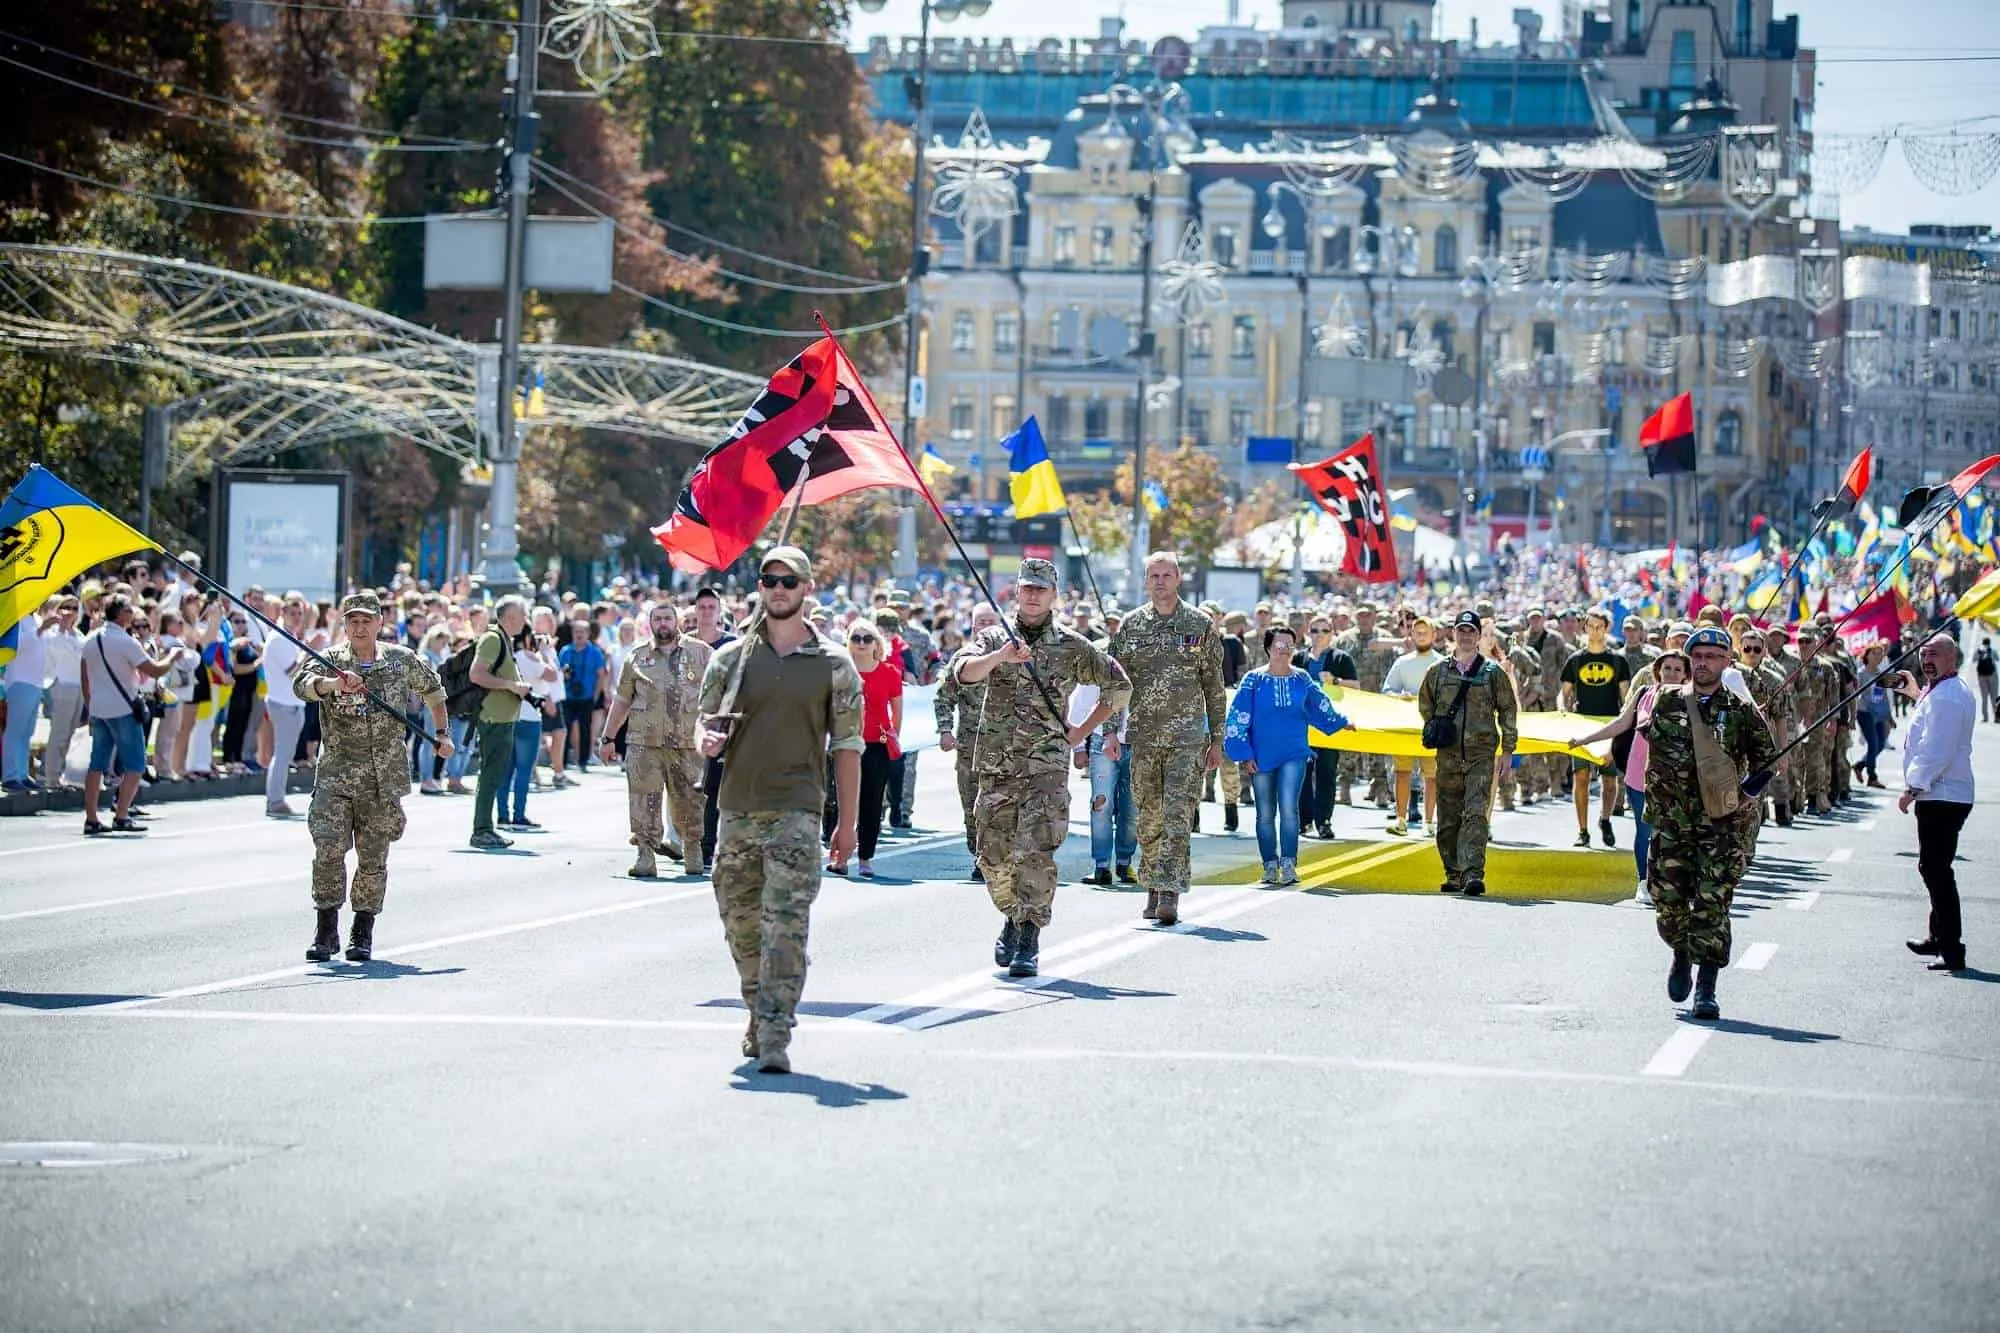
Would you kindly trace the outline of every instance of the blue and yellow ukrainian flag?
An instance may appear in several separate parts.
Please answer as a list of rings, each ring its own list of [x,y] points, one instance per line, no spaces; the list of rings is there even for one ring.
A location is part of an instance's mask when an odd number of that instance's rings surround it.
[[[918,471],[925,484],[934,489],[946,478],[955,472],[956,468],[937,451],[934,445],[927,442],[918,460]]]
[[[1149,479],[1142,488],[1145,506],[1149,515],[1156,517],[1164,513],[1169,505],[1169,498],[1162,482],[1156,479]]]
[[[72,579],[96,565],[141,550],[157,549],[157,545],[38,465],[33,467],[0,505],[0,666],[13,658],[20,623]]]
[[[1031,415],[1003,442],[1010,455],[1010,492],[1015,518],[1026,518],[1067,511],[1067,501],[1036,418]]]

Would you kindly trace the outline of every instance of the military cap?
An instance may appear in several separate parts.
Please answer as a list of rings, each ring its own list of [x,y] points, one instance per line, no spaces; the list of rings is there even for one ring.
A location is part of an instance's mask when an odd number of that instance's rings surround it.
[[[1270,614],[1273,610],[1273,605],[1268,601],[1259,601],[1254,608],[1257,613]]]
[[[1223,623],[1225,627],[1236,626],[1247,626],[1249,619],[1248,615],[1241,611],[1230,611],[1224,614]]]
[[[1517,632],[1520,624],[1512,620],[1501,620],[1496,623],[1496,632],[1505,635],[1510,635]]]
[[[1691,635],[1694,631],[1694,627],[1689,621],[1675,621],[1667,627],[1666,633],[1670,636],[1678,634],[1684,636]]]
[[[1470,609],[1459,613],[1453,622],[1453,630],[1468,628],[1475,630],[1482,629],[1482,623],[1478,614]]]
[[[1684,648],[1691,650],[1701,646],[1719,647],[1733,651],[1733,642],[1726,630],[1711,626],[1705,626],[1691,634]]]
[[[1379,606],[1371,601],[1363,601],[1355,606],[1354,613],[1358,615],[1363,614],[1380,615]]]
[[[1535,605],[1528,608],[1524,614],[1529,617],[1540,616],[1546,617],[1546,610],[1544,606],[1539,605]]]
[[[1625,618],[1623,624],[1627,626],[1635,626],[1640,629],[1642,633],[1650,629],[1649,623],[1644,616],[1634,613],[1630,613]]]
[[[1491,617],[1496,614],[1497,609],[1494,603],[1489,599],[1482,599],[1476,603],[1474,609],[1482,617]]]
[[[867,617],[879,628],[897,630],[901,629],[901,619],[892,607],[883,607],[874,609]]]
[[[1211,599],[1202,602],[1199,607],[1200,611],[1204,614],[1212,616],[1223,614],[1224,610],[1221,604]]]
[[[899,608],[908,607],[911,603],[911,598],[908,591],[901,589],[894,589],[889,592],[889,606]]]
[[[774,563],[784,566],[801,578],[808,579],[812,577],[812,559],[800,548],[790,545],[774,546],[763,556],[759,566],[760,571]]]
[[[380,603],[374,593],[365,591],[348,595],[342,600],[340,608],[342,615],[361,614],[380,617],[382,612]]]
[[[1027,558],[1022,561],[1016,580],[1019,586],[1055,589],[1059,587],[1058,571],[1053,561],[1042,558]]]

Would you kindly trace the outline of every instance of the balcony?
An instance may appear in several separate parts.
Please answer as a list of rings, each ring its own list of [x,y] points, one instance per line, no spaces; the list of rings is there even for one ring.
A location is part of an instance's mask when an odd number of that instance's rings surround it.
[[[1030,345],[1029,370],[1043,374],[1072,374],[1082,376],[1112,376],[1137,375],[1137,365],[1128,357],[1102,357],[1081,348],[1067,348],[1042,345]]]

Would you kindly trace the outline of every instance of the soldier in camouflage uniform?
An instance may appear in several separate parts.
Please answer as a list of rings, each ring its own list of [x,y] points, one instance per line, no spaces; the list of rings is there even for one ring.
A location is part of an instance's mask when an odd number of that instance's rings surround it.
[[[1507,764],[1517,744],[1517,703],[1510,678],[1498,662],[1480,654],[1480,620],[1470,610],[1459,615],[1453,625],[1453,655],[1429,668],[1416,696],[1419,713],[1426,723],[1452,712],[1461,690],[1465,697],[1455,713],[1458,742],[1437,749],[1438,809],[1435,839],[1446,875],[1440,891],[1479,896],[1485,893],[1484,873],[1496,763]]]
[[[1785,687],[1782,672],[1769,663],[1765,635],[1751,627],[1743,631],[1740,643],[1740,665],[1748,688],[1777,746],[1782,749],[1796,731],[1797,721],[1795,705],[1791,692]],[[1781,770],[1765,791],[1775,805],[1775,813],[1782,826],[1790,826],[1789,789],[1785,789],[1782,795],[1773,795],[1786,780]],[[1761,827],[1764,816],[1763,801],[1756,802],[1757,826]]]
[[[1829,778],[1831,800],[1837,804],[1845,804],[1852,800],[1853,773],[1849,762],[1857,716],[1856,705],[1851,702],[1842,707],[1834,722],[1828,724],[1830,757]],[[1819,656],[1833,668],[1838,682],[1834,703],[1852,698],[1859,686],[1859,672],[1844,643],[1833,629],[1834,619],[1830,614],[1822,613],[1815,620],[1823,647]]]
[[[307,960],[325,962],[339,949],[339,910],[349,896],[344,857],[351,846],[357,856],[350,894],[354,911],[346,959],[362,963],[372,959],[372,925],[385,904],[388,847],[402,836],[407,822],[400,802],[410,788],[410,759],[403,713],[410,698],[420,698],[431,714],[434,746],[443,758],[451,755],[442,683],[425,658],[400,645],[377,642],[382,608],[372,592],[346,596],[341,605],[347,640],[325,651],[322,661],[301,656],[292,679],[299,698],[321,704],[321,745],[307,825],[315,845],[311,890],[317,918],[315,936]]]
[[[1555,628],[1547,625],[1544,608],[1534,607],[1528,613],[1525,643],[1540,659],[1541,675],[1535,703],[1529,707],[1531,711],[1557,711],[1559,707],[1562,670],[1567,661],[1571,646]],[[1571,791],[1571,764],[1568,756],[1559,752],[1527,757],[1523,765],[1524,777],[1534,798],[1539,799],[1545,794],[1564,796]]]
[[[1761,715],[1721,686],[1720,676],[1731,660],[1730,637],[1720,628],[1703,628],[1690,637],[1688,651],[1692,664],[1692,692],[1666,691],[1659,696],[1644,732],[1650,749],[1646,773],[1646,817],[1653,830],[1648,872],[1658,931],[1673,952],[1667,992],[1675,1004],[1687,999],[1692,983],[1695,1019],[1719,1019],[1716,985],[1720,970],[1729,963],[1731,950],[1730,907],[1746,865],[1742,825],[1755,817],[1755,804],[1747,801],[1731,816],[1714,820],[1706,813],[1698,779],[1690,712],[1694,709],[1741,772],[1766,768],[1776,759],[1776,745]]]
[[[682,634],[675,606],[662,602],[651,608],[648,618],[652,639],[629,655],[616,683],[614,702],[599,731],[598,744],[607,764],[611,762],[611,738],[629,721],[626,761],[629,823],[638,854],[629,872],[636,879],[657,876],[655,850],[663,840],[662,795],[683,838],[685,872],[699,877],[705,870],[700,833],[704,799],[700,786],[704,763],[694,748],[700,686],[714,650],[695,636]]]
[[[1632,614],[1626,616],[1621,629],[1623,642],[1620,651],[1629,666],[1635,690],[1641,674],[1658,658],[1661,650],[1653,647],[1647,640],[1649,627],[1643,616]]]
[[[1358,685],[1363,691],[1380,692],[1388,669],[1402,652],[1402,642],[1398,637],[1381,632],[1378,625],[1379,609],[1374,603],[1363,602],[1356,608],[1354,629],[1336,642],[1336,646],[1347,653],[1355,664]],[[1341,761],[1341,803],[1353,804],[1352,790],[1356,776],[1366,776],[1369,783],[1367,799],[1379,808],[1386,808],[1393,793],[1393,771],[1387,756],[1343,751]]]
[[[1189,845],[1202,771],[1220,766],[1226,708],[1222,678],[1222,639],[1207,617],[1178,598],[1182,573],[1177,555],[1157,551],[1146,561],[1145,580],[1149,603],[1125,617],[1109,648],[1129,677],[1133,694],[1127,739],[1132,748],[1131,775],[1140,852],[1140,881],[1148,891],[1143,916],[1169,926],[1178,921],[1178,900],[1190,883]]]
[[[992,900],[1005,922],[994,947],[994,962],[1017,978],[1037,975],[1040,932],[1050,923],[1057,878],[1055,855],[1067,838],[1069,819],[1069,770],[1073,751],[1128,705],[1131,691],[1125,672],[1096,645],[1054,619],[1058,575],[1053,561],[1032,557],[1023,561],[1016,582],[1017,611],[1012,626],[996,625],[981,629],[959,650],[947,673],[964,687],[983,689],[985,713],[974,749],[978,789],[974,808],[975,852]],[[1062,710],[1072,688],[1085,683],[1101,687],[1094,710],[1073,727],[1066,724]],[[1120,749],[1115,725],[1102,733],[1106,754],[1115,760]]]
[[[1814,650],[1818,640],[1818,629],[1808,622],[1800,626],[1797,633],[1798,652],[1803,664],[1795,676],[1791,687],[1803,728],[1817,720],[1838,701],[1839,676],[1833,666]],[[1831,812],[1832,737],[1829,727],[1820,727],[1807,734],[1798,749],[1796,794],[1803,809],[1817,816]]]
[[[1526,645],[1519,635],[1517,626],[1510,622],[1498,626],[1498,641],[1506,657],[1512,681],[1516,686],[1517,705],[1520,710],[1536,712],[1541,696],[1542,669],[1539,655]],[[1511,811],[1516,807],[1517,795],[1523,805],[1533,804],[1535,798],[1529,765],[1535,761],[1529,756],[1503,763],[1499,776],[1499,791],[1502,809]]]
[[[966,845],[977,857],[974,824],[974,802],[977,789],[975,758],[985,700],[985,685],[963,685],[949,669],[941,673],[934,701],[934,713],[941,752],[955,753],[955,776],[961,804]],[[1000,616],[990,605],[980,605],[973,613],[968,641],[984,629],[1000,624]],[[985,878],[975,859],[971,874],[976,883]]]
[[[790,1072],[789,1043],[806,973],[810,909],[821,884],[820,836],[828,751],[832,752],[838,814],[828,847],[835,862],[845,863],[854,852],[859,803],[862,697],[860,677],[847,653],[821,637],[801,613],[813,589],[811,560],[802,549],[782,545],[767,552],[760,568],[761,613],[752,630],[715,653],[701,682],[699,750],[712,759],[737,746],[740,754],[725,765],[718,801],[721,819],[712,883],[750,1021],[742,1047],[764,1073]]]

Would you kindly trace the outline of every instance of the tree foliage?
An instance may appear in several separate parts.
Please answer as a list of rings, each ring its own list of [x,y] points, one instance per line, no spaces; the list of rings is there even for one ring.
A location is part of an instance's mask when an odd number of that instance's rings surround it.
[[[1167,497],[1166,509],[1149,517],[1149,541],[1152,548],[1179,552],[1200,569],[1209,565],[1228,517],[1227,496],[1220,461],[1214,452],[1184,444],[1170,453],[1153,455],[1149,460],[1148,479],[1159,482]],[[1071,497],[1072,520],[1095,551],[1126,548],[1131,541],[1134,468],[1129,457],[1116,471],[1109,496]]]

